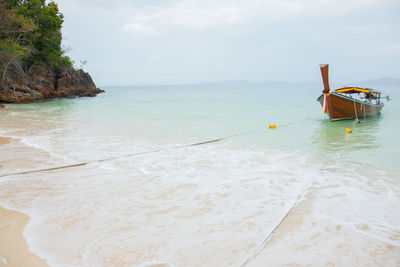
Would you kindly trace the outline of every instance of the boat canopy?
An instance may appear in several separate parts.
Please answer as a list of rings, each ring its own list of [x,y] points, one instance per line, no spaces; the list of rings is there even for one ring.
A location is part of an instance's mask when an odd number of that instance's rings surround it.
[[[343,87],[345,88],[340,88],[335,90],[336,93],[347,93],[351,94],[358,93],[375,94],[380,95],[381,93],[381,92],[368,88],[350,87]]]

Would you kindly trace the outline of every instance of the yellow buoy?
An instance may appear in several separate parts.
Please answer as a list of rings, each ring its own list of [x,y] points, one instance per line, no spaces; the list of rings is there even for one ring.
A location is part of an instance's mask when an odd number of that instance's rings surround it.
[[[275,128],[276,128],[276,124],[272,124],[272,127]]]
[[[345,132],[347,133],[351,133],[353,131],[351,129],[347,128],[346,128]]]

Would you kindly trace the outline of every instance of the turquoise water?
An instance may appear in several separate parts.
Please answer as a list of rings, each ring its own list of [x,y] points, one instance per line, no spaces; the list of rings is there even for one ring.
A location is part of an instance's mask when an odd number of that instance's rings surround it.
[[[323,115],[321,107],[316,100],[320,92],[319,85],[210,85],[119,87],[106,88],[106,93],[93,98],[59,100],[27,105],[11,105],[8,110],[18,112],[34,112],[63,125],[61,126],[72,130],[63,134],[82,134],[88,138],[92,135],[120,137],[127,140],[144,139],[161,145],[180,144],[224,138],[237,144],[291,151],[298,150],[307,153],[316,153],[328,158],[334,154],[345,160],[361,162],[368,162],[390,168],[395,168],[399,160],[398,151],[400,144],[397,134],[399,130],[400,113],[399,94],[394,86],[383,86],[384,92],[392,97],[392,101],[388,102],[379,116],[375,117],[360,118],[360,123],[349,120],[331,122]],[[272,130],[268,129],[268,124],[276,124],[278,129]],[[345,128],[353,129],[352,134],[346,135]]]
[[[383,85],[379,89],[392,98],[377,117],[361,118],[359,123],[349,120],[331,122],[323,115],[321,106],[316,100],[321,91],[320,84],[223,84],[117,87],[103,88],[107,92],[94,98],[65,99],[25,105],[7,105],[7,109],[0,109],[0,136],[14,137],[11,144],[2,146],[0,175],[85,162],[90,163],[83,167],[5,177],[0,178],[0,205],[30,214],[32,219],[24,233],[31,250],[55,266],[137,266],[157,266],[159,262],[176,266],[240,266],[249,259],[247,266],[262,266],[266,259],[276,266],[287,264],[306,264],[326,265],[330,262],[341,266],[370,265],[377,261],[390,267],[400,263],[400,173],[398,165],[400,108],[398,87]],[[286,217],[297,221],[288,233],[279,232],[269,246],[263,247],[262,242],[300,199],[302,213]],[[221,141],[198,146],[176,147],[220,138]],[[151,153],[119,158],[118,156],[155,151]],[[283,253],[293,255],[284,259],[276,256]],[[269,129],[268,124],[277,124],[277,129]],[[346,128],[353,129],[351,134],[344,133]],[[56,235],[58,239],[58,245],[51,240]],[[98,162],[113,157],[117,159]]]

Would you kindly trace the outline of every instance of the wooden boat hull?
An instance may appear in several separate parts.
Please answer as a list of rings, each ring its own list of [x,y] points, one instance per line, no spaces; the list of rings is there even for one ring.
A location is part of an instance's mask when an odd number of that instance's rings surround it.
[[[327,112],[329,116],[331,121],[345,119],[359,118],[367,116],[376,116],[382,109],[383,105],[378,105],[367,103],[363,101],[357,99],[353,99],[349,97],[333,92],[327,96]],[[320,103],[323,107],[324,97],[324,93],[317,99]]]

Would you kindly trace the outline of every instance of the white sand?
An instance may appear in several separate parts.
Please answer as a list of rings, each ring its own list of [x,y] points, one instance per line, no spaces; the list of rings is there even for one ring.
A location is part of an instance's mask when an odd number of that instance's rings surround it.
[[[37,267],[48,266],[45,261],[41,259],[34,254],[30,252],[26,243],[23,237],[22,232],[24,227],[29,220],[29,216],[21,213],[5,209],[0,207],[0,264],[8,263],[3,266],[16,267],[29,266],[33,267]]]

